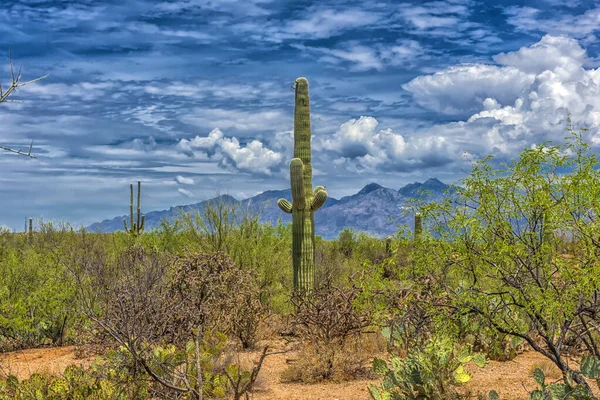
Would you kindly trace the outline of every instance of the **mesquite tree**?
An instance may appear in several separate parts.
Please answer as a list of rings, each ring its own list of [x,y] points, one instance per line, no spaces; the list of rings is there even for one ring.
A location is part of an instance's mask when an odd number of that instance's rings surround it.
[[[569,349],[600,358],[600,342],[597,335],[600,324],[600,188],[600,173],[597,169],[598,158],[580,135],[570,129],[571,137],[565,145],[555,146],[545,144],[524,150],[518,159],[507,164],[496,164],[490,156],[477,162],[469,176],[463,180],[455,198],[424,207],[424,216],[432,221],[441,240],[427,238],[417,259],[421,273],[436,278],[436,287],[443,288],[458,315],[478,316],[487,322],[488,326],[502,334],[523,339],[535,350],[549,359],[562,371],[565,382],[573,381],[590,390],[581,373],[568,363],[566,356]]]

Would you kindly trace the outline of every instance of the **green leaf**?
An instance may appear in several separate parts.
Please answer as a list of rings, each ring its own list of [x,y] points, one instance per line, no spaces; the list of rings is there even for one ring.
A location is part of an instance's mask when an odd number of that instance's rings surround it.
[[[382,398],[380,389],[376,386],[374,385],[370,385],[368,388],[368,390],[373,400],[381,400]]]
[[[572,372],[569,371],[566,375],[566,382],[569,387],[573,387],[574,385],[573,379]]]
[[[471,375],[462,367],[464,366],[459,366],[454,372],[454,378],[456,382],[461,384],[467,382],[471,379]]]
[[[566,385],[562,383],[557,383],[555,384],[551,384],[549,387],[550,394],[551,400],[563,400],[567,397],[568,391],[568,389]]]
[[[381,331],[382,336],[388,340],[392,339],[391,338],[391,331],[390,327],[383,327]]]
[[[469,349],[467,348],[463,348],[458,354],[457,358],[460,363],[465,364],[469,362],[473,357]]]
[[[593,356],[587,356],[582,359],[581,366],[581,371],[584,376],[588,378],[595,379],[599,377],[600,369],[600,360]]]
[[[373,359],[373,370],[379,375],[384,375],[388,373],[390,371],[387,365],[386,361],[378,358]]]
[[[479,368],[483,368],[487,363],[487,360],[484,354],[482,353],[478,353],[473,357],[473,361]]]
[[[544,400],[544,396],[542,391],[540,390],[536,390],[530,393],[530,400]]]
[[[490,391],[488,395],[488,400],[499,400],[499,396],[497,392],[495,391]]]
[[[544,387],[545,383],[545,377],[544,373],[540,368],[536,368],[533,375],[534,379],[540,386]]]

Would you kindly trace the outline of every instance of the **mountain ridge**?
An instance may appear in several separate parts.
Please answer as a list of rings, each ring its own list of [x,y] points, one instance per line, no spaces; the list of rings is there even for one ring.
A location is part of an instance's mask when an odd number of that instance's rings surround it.
[[[446,191],[452,192],[452,187],[433,177],[423,182],[415,182],[406,185],[397,190],[388,188],[374,182],[368,184],[356,193],[339,199],[329,197],[323,207],[315,213],[315,233],[327,239],[335,238],[343,229],[350,228],[357,232],[364,232],[370,235],[381,237],[393,234],[398,231],[398,225],[405,224],[411,225],[413,216],[406,213],[408,201],[412,199],[426,199],[430,201],[438,201],[446,195]],[[291,222],[291,216],[280,211],[276,203],[279,198],[291,199],[291,189],[268,190],[250,198],[239,200],[227,194],[214,197],[197,203],[172,207],[166,210],[153,211],[146,213],[146,230],[158,227],[163,218],[173,222],[179,215],[180,211],[201,211],[208,205],[220,200],[237,204],[256,213],[260,213],[260,222],[276,224],[279,218],[285,224]],[[128,215],[123,215],[91,224],[86,229],[108,233],[123,229],[123,220]]]

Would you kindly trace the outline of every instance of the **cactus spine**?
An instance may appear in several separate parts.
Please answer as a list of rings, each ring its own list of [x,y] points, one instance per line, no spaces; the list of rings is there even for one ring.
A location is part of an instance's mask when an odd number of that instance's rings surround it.
[[[417,212],[414,217],[414,239],[416,240],[421,236],[422,232],[422,217],[421,213]]]
[[[138,181],[137,204],[137,218],[134,222],[133,197],[133,184],[130,185],[130,227],[128,230],[127,222],[124,218],[124,222],[125,232],[126,232],[134,236],[140,235],[144,230],[145,220],[145,216],[141,216],[141,199],[141,183],[142,182]]]
[[[298,78],[295,83],[294,136],[294,157],[290,163],[290,176],[292,195],[292,203],[285,199],[279,199],[278,204],[279,208],[286,213],[292,214],[292,228],[293,232],[292,245],[293,268],[294,274],[294,288],[301,291],[311,291],[315,285],[314,218],[314,211],[318,210],[325,202],[327,198],[327,194],[323,186],[317,186],[313,192],[312,183],[310,110],[308,87],[308,82],[306,78]]]

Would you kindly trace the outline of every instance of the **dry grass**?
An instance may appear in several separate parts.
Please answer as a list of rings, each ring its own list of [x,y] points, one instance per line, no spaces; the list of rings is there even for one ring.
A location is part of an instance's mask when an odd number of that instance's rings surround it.
[[[551,381],[558,380],[562,379],[562,374],[560,370],[553,363],[549,361],[541,361],[533,363],[530,367],[529,370],[530,375],[533,376],[535,370],[538,368],[543,372],[547,380]]]
[[[297,359],[291,361],[288,366],[281,374],[281,381],[285,383],[299,382],[306,383],[316,383],[325,381],[336,382],[373,378],[374,374],[371,367],[373,356],[380,353],[385,349],[385,343],[378,339],[379,335],[362,334],[364,335],[349,338],[343,346],[333,345],[318,349],[312,344],[301,344]]]

